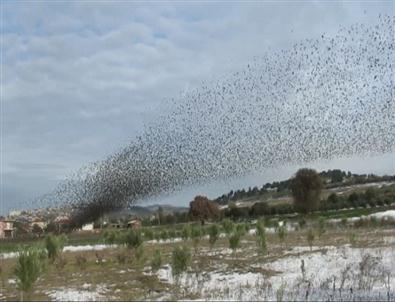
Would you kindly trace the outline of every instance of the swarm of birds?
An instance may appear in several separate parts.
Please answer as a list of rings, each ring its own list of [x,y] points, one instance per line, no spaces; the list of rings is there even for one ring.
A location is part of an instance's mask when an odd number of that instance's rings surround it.
[[[254,59],[244,70],[189,92],[177,99],[172,100],[168,113],[159,116],[155,123],[147,125],[142,135],[118,152],[101,161],[83,168],[46,197],[62,203],[69,203],[73,209],[73,221],[75,226],[97,219],[105,213],[130,206],[143,198],[177,190],[188,185],[194,185],[237,176],[287,163],[302,163],[345,156],[392,152],[395,148],[394,54],[395,50],[394,33],[395,18],[391,16],[380,16],[374,25],[356,24],[348,28],[341,28],[336,35],[331,37],[323,35],[316,39],[303,40],[289,48]]]

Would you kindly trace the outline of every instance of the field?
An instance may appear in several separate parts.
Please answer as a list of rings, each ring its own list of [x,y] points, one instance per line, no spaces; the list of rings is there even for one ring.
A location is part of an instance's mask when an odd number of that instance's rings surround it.
[[[228,236],[222,230],[216,243],[211,248],[207,235],[194,240],[177,238],[162,240],[144,240],[142,255],[138,256],[136,250],[116,245],[93,244],[97,239],[78,245],[68,243],[54,264],[47,263],[45,270],[31,292],[22,297],[14,273],[16,262],[16,253],[2,253],[0,300],[17,300],[22,298],[30,300],[54,300],[58,301],[71,300],[189,300],[193,299],[228,300],[376,300],[394,301],[395,297],[395,229],[391,219],[395,210],[390,210],[382,217],[381,213],[373,220],[361,220],[366,223],[357,224],[358,218],[348,220],[332,219],[326,220],[325,227],[320,235],[318,231],[317,219],[311,217],[303,226],[292,220],[287,221],[285,234],[282,239],[274,227],[266,227],[267,252],[261,253],[257,246],[254,221],[246,224],[248,229],[241,238],[240,245],[234,250],[230,249]],[[192,257],[186,269],[178,275],[172,275],[172,251],[179,246],[188,246]],[[160,250],[162,260],[159,269],[152,269],[151,264],[155,250]],[[314,239],[309,242],[308,237],[309,230],[314,230]]]

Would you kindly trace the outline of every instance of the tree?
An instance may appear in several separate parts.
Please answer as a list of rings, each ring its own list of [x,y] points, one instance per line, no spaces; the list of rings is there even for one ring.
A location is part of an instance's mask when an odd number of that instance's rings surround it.
[[[33,286],[42,272],[44,267],[43,262],[43,252],[37,248],[32,247],[25,250],[19,251],[19,254],[15,270],[15,274],[17,279],[18,286],[22,291],[22,293],[30,293]],[[23,294],[22,299],[23,301]]]
[[[304,213],[308,213],[315,210],[319,209],[320,199],[320,195],[323,187],[323,183],[321,178],[315,170],[311,169],[303,168],[298,170],[295,176],[291,181],[291,188],[295,207],[298,212]]]
[[[63,235],[61,236],[56,236],[51,234],[46,236],[45,241],[45,246],[47,251],[48,257],[53,263],[57,257],[62,250],[67,240],[67,237]]]
[[[194,219],[200,220],[203,225],[204,221],[210,219],[214,219],[219,218],[220,214],[219,210],[218,205],[211,201],[206,197],[202,196],[196,196],[193,201],[190,202],[190,206],[189,213],[190,217]]]
[[[210,226],[209,231],[209,243],[211,248],[213,248],[214,244],[215,244],[219,237],[219,230],[217,225],[215,224],[214,224]]]
[[[42,232],[43,234],[43,230],[38,224],[34,224],[32,229],[32,233],[34,233],[36,235],[41,236]]]

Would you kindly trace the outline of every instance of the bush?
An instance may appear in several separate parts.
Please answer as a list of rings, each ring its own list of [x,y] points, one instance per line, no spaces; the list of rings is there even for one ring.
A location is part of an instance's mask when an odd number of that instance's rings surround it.
[[[156,271],[161,267],[162,263],[161,253],[160,250],[155,250],[154,253],[153,258],[151,262],[151,267],[153,271]]]
[[[144,238],[147,240],[153,240],[154,238],[154,234],[152,230],[150,229],[145,229],[144,232]]]
[[[306,225],[306,219],[305,218],[301,218],[298,223],[299,223],[300,230],[301,229],[303,229]]]
[[[234,251],[239,247],[240,243],[241,234],[237,232],[234,232],[229,238],[229,247]]]
[[[277,227],[276,231],[277,231],[278,236],[281,243],[284,243],[287,233],[286,228],[283,224],[282,226]]]
[[[119,241],[119,232],[114,230],[106,230],[103,235],[104,238],[104,242],[107,244],[114,244]]]
[[[191,230],[191,238],[192,238],[195,251],[197,250],[197,247],[200,241],[202,234],[202,232],[201,227],[197,226],[193,226]]]
[[[211,248],[213,248],[214,244],[215,244],[219,237],[219,229],[217,225],[216,224],[212,224],[209,228],[208,230],[209,234],[209,243]]]
[[[140,231],[131,229],[124,235],[123,243],[129,248],[133,248],[135,249],[139,247],[143,242],[143,239]]]
[[[238,224],[236,226],[236,232],[240,234],[242,236],[244,236],[247,232],[247,228],[246,224],[242,223]]]
[[[222,222],[222,227],[225,233],[228,235],[232,233],[234,228],[234,223],[229,219],[224,219]]]
[[[33,247],[18,252],[18,257],[15,272],[16,277],[18,286],[22,291],[26,293],[30,292],[34,284],[37,280],[44,269],[43,258],[43,250]]]
[[[256,235],[259,236],[263,234],[265,234],[265,222],[262,220],[258,220],[256,226]]]
[[[183,272],[187,270],[188,265],[190,261],[191,256],[190,252],[188,248],[184,246],[185,247],[177,247],[173,250],[172,255],[172,265],[171,263],[172,268],[172,272],[173,276],[177,277]]]
[[[138,246],[135,250],[135,255],[137,262],[139,262],[143,259],[144,253],[144,247],[142,244]]]
[[[164,242],[165,241],[169,238],[168,233],[166,230],[162,230],[160,233],[160,240],[161,238]]]
[[[59,236],[56,236],[51,234],[46,236],[45,241],[45,247],[47,251],[48,257],[52,262],[54,262],[56,258],[62,250],[67,239],[67,237],[63,235]]]
[[[188,224],[183,227],[181,236],[183,240],[188,240],[191,236],[191,229],[189,224]]]
[[[256,232],[257,244],[259,248],[260,253],[265,254],[267,253],[267,248],[266,235],[265,228],[263,222],[259,221],[257,224]]]

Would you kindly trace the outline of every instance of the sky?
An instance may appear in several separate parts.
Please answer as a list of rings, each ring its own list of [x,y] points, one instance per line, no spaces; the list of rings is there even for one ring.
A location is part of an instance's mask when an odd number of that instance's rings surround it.
[[[395,5],[393,1],[376,2],[290,1],[211,2],[203,1],[142,2],[122,1],[2,1],[1,58],[1,215],[11,209],[26,207],[28,201],[50,191],[62,180],[82,166],[104,158],[134,139],[170,100],[209,81],[243,68],[255,57],[262,56],[266,51],[286,48],[298,40],[334,34],[342,27],[361,22],[368,24],[375,21],[379,14],[395,15]],[[162,201],[186,205],[194,193],[201,192],[214,197],[239,186],[250,186],[289,177],[297,167],[280,167],[243,178],[199,188],[188,189],[177,195],[165,197]],[[387,154],[371,159],[362,158],[340,159],[323,163],[310,163],[315,168],[341,168],[362,173],[395,174],[395,154]]]

